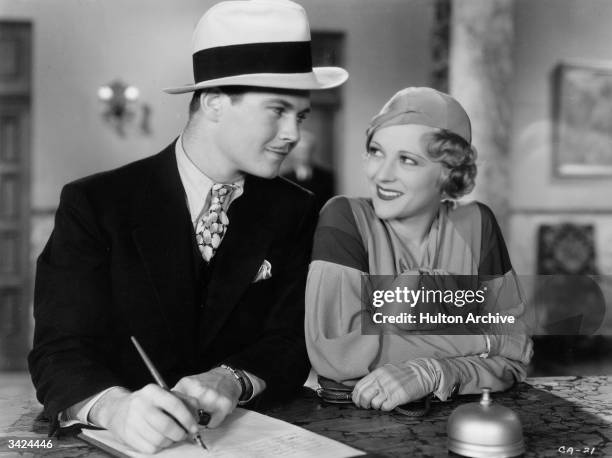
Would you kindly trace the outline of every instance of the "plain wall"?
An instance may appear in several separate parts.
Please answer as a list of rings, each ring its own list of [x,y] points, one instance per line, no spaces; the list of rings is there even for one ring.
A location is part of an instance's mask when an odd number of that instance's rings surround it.
[[[511,161],[512,165],[512,181],[511,206],[517,210],[532,209],[562,210],[573,209],[612,209],[612,178],[588,178],[572,179],[555,177],[553,171],[552,130],[552,77],[555,66],[563,61],[577,59],[612,61],[612,3],[608,0],[517,0],[515,23],[515,70],[513,90],[514,96]]]
[[[32,172],[32,208],[36,211],[56,208],[62,184],[80,177],[118,166],[155,153],[172,141],[186,121],[189,95],[166,95],[160,88],[192,82],[191,63],[191,33],[201,14],[215,2],[190,0],[172,2],[159,0],[0,0],[0,20],[27,20],[33,23]],[[340,31],[346,34],[346,66],[352,76],[344,89],[344,108],[338,117],[336,161],[340,193],[363,194],[366,188],[361,170],[364,130],[370,118],[395,91],[405,86],[427,84],[430,71],[430,28],[433,15],[433,3],[426,0],[333,0],[307,0],[302,3],[309,15],[312,29]],[[152,108],[151,136],[130,133],[122,139],[102,121],[103,105],[97,100],[96,89],[118,77],[140,89],[141,99]]]
[[[344,89],[344,111],[338,122],[340,142],[336,162],[340,193],[352,195],[368,195],[362,165],[362,155],[365,150],[365,130],[370,120],[393,94],[404,87],[430,85],[430,76],[432,68],[431,55],[431,37],[435,2],[428,0],[304,0],[303,4],[310,18],[312,28],[323,30],[338,30],[346,32],[346,65],[351,75]]]
[[[593,225],[595,233],[596,266],[601,274],[611,274],[612,267],[612,178],[557,178],[553,170],[554,158],[552,130],[553,110],[553,71],[559,63],[576,59],[612,62],[612,2],[605,0],[517,0],[515,6],[515,74],[513,80],[513,106],[510,165],[511,177],[510,205],[513,212],[506,237],[513,264],[520,275],[536,273],[538,246],[537,236],[540,224],[562,224]],[[606,290],[606,298],[612,301],[612,293]]]

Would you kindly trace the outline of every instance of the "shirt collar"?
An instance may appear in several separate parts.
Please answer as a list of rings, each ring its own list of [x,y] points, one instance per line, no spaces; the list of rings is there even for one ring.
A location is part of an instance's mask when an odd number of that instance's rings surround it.
[[[214,182],[199,169],[197,167],[188,156],[182,145],[182,136],[180,136],[176,142],[175,148],[175,152],[179,174],[185,191],[192,222],[195,224],[206,203],[206,201]],[[244,178],[232,184],[237,186],[229,203],[230,204],[235,200],[242,195],[244,186]]]

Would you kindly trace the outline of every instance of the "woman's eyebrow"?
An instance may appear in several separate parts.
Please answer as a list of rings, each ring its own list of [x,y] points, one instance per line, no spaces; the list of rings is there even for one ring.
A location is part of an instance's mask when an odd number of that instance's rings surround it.
[[[423,159],[429,159],[422,155],[423,154],[412,152],[414,151],[403,150],[399,150],[398,153],[401,154],[406,154],[419,157]]]

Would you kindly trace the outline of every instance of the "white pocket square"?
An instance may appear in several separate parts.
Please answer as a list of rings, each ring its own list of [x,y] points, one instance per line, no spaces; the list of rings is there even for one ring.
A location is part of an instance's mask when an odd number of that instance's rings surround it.
[[[271,278],[272,274],[271,272],[272,268],[272,267],[269,261],[265,260],[264,260],[258,271],[258,272],[253,281],[253,283]]]

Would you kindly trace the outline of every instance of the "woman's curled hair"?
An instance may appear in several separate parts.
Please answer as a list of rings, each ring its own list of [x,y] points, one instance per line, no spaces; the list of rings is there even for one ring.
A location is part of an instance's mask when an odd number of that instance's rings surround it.
[[[448,168],[448,172],[441,184],[441,191],[446,197],[454,199],[461,197],[471,192],[475,185],[475,178],[477,174],[477,168],[476,163],[477,153],[474,147],[469,144],[464,138],[445,129],[441,129],[440,131],[431,133],[427,145],[427,152],[431,159],[437,162],[440,162]]]

